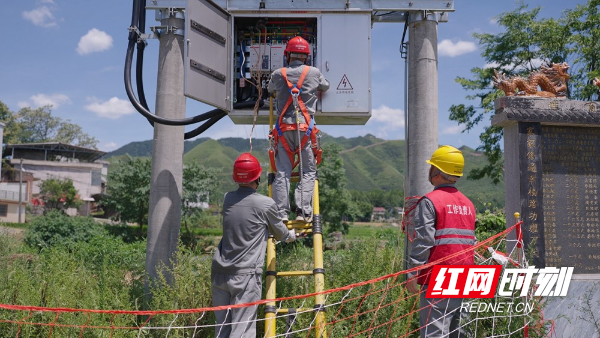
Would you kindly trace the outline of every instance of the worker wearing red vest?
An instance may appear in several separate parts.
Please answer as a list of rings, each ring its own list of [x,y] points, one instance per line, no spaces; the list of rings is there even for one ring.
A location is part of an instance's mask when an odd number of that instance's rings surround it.
[[[312,218],[312,198],[316,174],[317,138],[317,129],[313,117],[315,113],[318,91],[325,92],[329,87],[329,83],[319,69],[305,64],[310,52],[310,47],[307,41],[301,37],[297,36],[289,40],[284,52],[288,65],[273,72],[268,86],[269,93],[276,94],[276,109],[279,117],[271,135],[274,150],[276,173],[273,185],[273,198],[280,209],[280,216],[287,221],[290,210],[289,193],[291,173],[296,163],[300,164],[302,170],[301,179],[295,191],[295,201],[299,209],[297,212],[300,219],[310,222]],[[298,154],[300,148],[301,158],[295,159]]]
[[[440,260],[439,265],[474,265],[474,251],[468,251],[458,256],[444,260],[444,257],[472,248],[475,244],[475,222],[476,218],[474,204],[455,187],[456,181],[463,176],[464,158],[460,150],[448,145],[443,145],[438,148],[427,163],[431,165],[429,172],[429,181],[434,186],[434,190],[426,195],[418,202],[415,212],[415,225],[416,236],[412,243],[409,259],[409,264],[413,267]],[[421,291],[420,298],[420,317],[421,337],[433,338],[438,337],[466,337],[460,326],[460,316],[461,298],[425,298],[425,292],[430,281],[431,268],[419,270],[417,278],[414,273],[409,273],[407,287],[411,293],[417,293]]]

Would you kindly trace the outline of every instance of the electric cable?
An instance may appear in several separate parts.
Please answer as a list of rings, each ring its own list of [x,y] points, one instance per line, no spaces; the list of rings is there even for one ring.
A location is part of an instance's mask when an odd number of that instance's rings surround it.
[[[204,121],[212,118],[216,114],[210,112],[201,114],[190,118],[176,119],[170,119],[157,116],[150,112],[144,99],[141,71],[143,57],[139,58],[140,53],[143,53],[144,48],[138,48],[138,63],[136,69],[138,76],[136,76],[138,84],[138,93],[144,102],[143,104],[137,99],[132,88],[131,75],[132,62],[134,49],[140,37],[139,32],[139,26],[142,22],[145,26],[145,8],[142,4],[141,0],[134,0],[133,4],[132,17],[129,36],[128,37],[129,41],[127,49],[124,71],[124,79],[126,92],[129,99],[135,109],[152,123],[157,123],[175,126],[188,125]],[[143,15],[139,14],[144,11]]]
[[[199,127],[194,130],[185,133],[184,135],[184,139],[190,139],[197,136],[201,134],[221,119],[228,115],[223,111],[219,110],[218,114],[212,117],[205,122]]]
[[[137,44],[136,67],[136,83],[139,100],[142,106],[149,110],[145,95],[143,84],[143,65],[144,53],[146,45],[145,41],[140,40]],[[138,9],[139,11],[138,28],[141,34],[145,34],[146,12],[145,7],[140,5]],[[149,121],[151,124],[153,122]]]
[[[391,11],[386,13],[380,14],[376,14],[375,16],[377,17],[384,16],[396,13],[399,11]],[[376,13],[378,13],[377,11]]]
[[[226,112],[220,109],[214,109],[204,114],[210,115],[210,118],[199,127],[191,131],[184,134],[184,139],[189,139],[198,136],[221,119],[226,116],[228,116]],[[255,106],[256,102],[252,101],[248,101],[250,102],[245,102],[234,104],[233,109],[241,109],[253,107]],[[259,107],[262,107],[264,105],[264,101],[259,101]]]

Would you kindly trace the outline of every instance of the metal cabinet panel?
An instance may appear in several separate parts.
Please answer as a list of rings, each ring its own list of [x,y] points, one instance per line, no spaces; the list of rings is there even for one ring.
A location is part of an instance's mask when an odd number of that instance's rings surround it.
[[[217,107],[227,111],[231,109],[231,26],[231,16],[219,6],[208,0],[188,0],[186,16],[184,61],[185,77],[184,94],[189,97]]]

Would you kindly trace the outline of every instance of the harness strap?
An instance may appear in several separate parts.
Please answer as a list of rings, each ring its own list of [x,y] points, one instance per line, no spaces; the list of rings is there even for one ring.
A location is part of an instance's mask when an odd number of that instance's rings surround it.
[[[297,152],[299,156],[310,138],[312,144],[311,147],[316,159],[318,150],[316,137],[319,130],[316,126],[314,121],[309,114],[305,104],[300,95],[302,91],[302,85],[311,67],[304,66],[303,70],[297,83],[294,84],[288,80],[287,73],[287,68],[282,68],[281,73],[287,84],[290,92],[290,95],[284,107],[281,111],[272,134],[273,135],[275,147],[281,138],[282,145],[289,157],[293,168],[298,164],[299,160],[295,161],[295,151],[292,151],[286,139],[281,137],[285,131],[297,130],[298,126],[295,124],[291,124],[283,123],[283,116],[293,102],[293,94],[298,94],[298,105],[306,122],[301,124],[300,125],[300,130],[305,132],[304,136],[301,141]]]
[[[282,68],[281,70],[282,76],[286,82],[289,88],[290,94],[298,93],[298,96],[301,92],[301,89],[304,81],[311,67],[303,66],[304,67],[297,84],[292,84],[289,80],[287,76],[287,68]],[[280,124],[282,123],[283,116],[293,101],[292,95],[290,95],[283,109],[282,109],[277,123]],[[300,95],[297,99],[306,122],[309,120],[305,118],[308,112],[304,103]]]

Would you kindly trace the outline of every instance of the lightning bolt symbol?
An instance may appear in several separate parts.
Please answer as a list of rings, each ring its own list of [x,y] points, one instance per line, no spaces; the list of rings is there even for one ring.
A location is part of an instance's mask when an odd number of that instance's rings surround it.
[[[437,284],[435,285],[441,285],[443,282],[445,278],[444,274],[443,273],[439,273],[436,277],[436,279],[435,279]]]
[[[343,77],[342,82],[345,88],[346,86],[346,78],[344,78]]]
[[[445,273],[447,269],[448,268],[441,268],[438,274],[435,279],[436,281],[436,283],[433,289],[433,290],[437,290],[434,292],[431,292],[432,295],[438,295],[442,293],[441,291],[443,291],[442,289],[442,285],[445,278]],[[440,291],[436,291],[438,290],[442,290]]]

